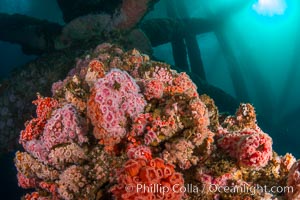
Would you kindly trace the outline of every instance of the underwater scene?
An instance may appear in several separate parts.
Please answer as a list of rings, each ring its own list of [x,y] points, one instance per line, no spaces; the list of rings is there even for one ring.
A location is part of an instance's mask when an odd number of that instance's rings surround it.
[[[295,0],[93,0],[0,0],[0,199],[49,200],[238,200],[300,200],[300,134],[299,130],[300,114],[300,1]]]

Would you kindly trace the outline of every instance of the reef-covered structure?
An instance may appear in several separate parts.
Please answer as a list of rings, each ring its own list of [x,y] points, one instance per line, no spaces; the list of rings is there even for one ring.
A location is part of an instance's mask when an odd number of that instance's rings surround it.
[[[148,54],[152,59],[152,47],[168,43],[180,39],[184,44],[183,39],[188,37],[187,46],[176,46],[174,51],[175,65],[171,68],[187,72],[193,81],[198,86],[198,93],[204,93],[212,97],[218,106],[219,110],[234,113],[239,101],[229,94],[207,82],[204,71],[199,48],[195,39],[195,35],[215,30],[213,29],[220,21],[204,19],[190,19],[186,16],[181,16],[185,19],[179,19],[179,17],[150,19],[142,20],[159,0],[97,0],[56,0],[62,12],[65,24],[63,25],[19,14],[8,14],[0,13],[0,40],[21,45],[24,53],[39,55],[36,59],[28,63],[11,73],[7,79],[0,79],[0,155],[19,149],[18,140],[19,133],[24,127],[23,122],[29,120],[35,108],[31,103],[36,97],[36,92],[40,91],[42,96],[51,96],[51,88],[52,83],[64,78],[69,70],[74,66],[76,58],[87,53],[98,44],[105,42],[110,42],[121,46],[126,50],[135,48],[144,53]],[[187,62],[181,62],[187,58],[187,48],[191,65],[191,71]],[[241,86],[242,91],[247,91],[245,87]],[[242,80],[238,79],[239,85],[242,85]],[[177,7],[185,8],[179,3]]]
[[[34,102],[36,106],[36,116],[26,123],[26,127],[21,133],[19,141],[26,151],[16,153],[15,160],[19,187],[36,190],[23,196],[25,200],[41,199],[181,199],[300,199],[299,190],[300,174],[299,163],[290,153],[280,157],[272,149],[272,138],[257,126],[254,106],[242,102],[234,115],[225,116],[220,114],[212,99],[206,95],[199,95],[196,86],[186,73],[173,70],[167,64],[150,60],[148,56],[135,50],[124,52],[121,48],[104,42],[90,53],[77,61],[76,67],[72,69],[64,80],[53,83],[52,88],[53,97],[42,97],[40,94]]]

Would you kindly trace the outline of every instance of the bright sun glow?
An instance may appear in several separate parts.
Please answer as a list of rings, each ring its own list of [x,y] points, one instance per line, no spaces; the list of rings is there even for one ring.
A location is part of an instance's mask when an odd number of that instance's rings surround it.
[[[285,0],[257,0],[259,1],[252,6],[255,11],[260,14],[263,15],[271,16],[276,15],[280,15],[284,14],[284,12],[287,6]]]

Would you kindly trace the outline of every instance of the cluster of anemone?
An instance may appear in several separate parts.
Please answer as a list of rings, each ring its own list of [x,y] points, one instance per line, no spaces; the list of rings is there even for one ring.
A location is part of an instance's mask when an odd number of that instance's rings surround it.
[[[25,67],[12,74],[8,80],[2,80],[0,84],[1,85],[0,105],[0,152],[3,153],[11,152],[19,148],[18,141],[18,136],[20,135],[20,131],[24,129],[24,121],[32,118],[35,108],[31,103],[38,91],[48,96],[52,94],[50,91],[52,83],[62,78],[68,70],[72,69],[72,65],[63,65],[69,58],[65,56],[59,57],[62,55],[56,54],[55,59],[51,60],[47,56],[33,61]],[[57,64],[56,60],[60,60],[59,64]],[[56,61],[56,65],[52,63]]]
[[[181,174],[175,171],[174,166],[170,164],[166,164],[163,160],[159,158],[155,158],[148,161],[143,159],[130,159],[124,164],[124,168],[119,172],[119,176],[117,180],[117,185],[111,188],[111,191],[114,195],[116,199],[170,199],[181,199],[183,196],[183,192],[178,189],[184,186],[184,180]],[[157,186],[161,187],[161,189],[157,189]]]
[[[133,120],[139,113],[143,112],[146,103],[142,94],[140,94],[138,85],[136,83],[133,79],[129,74],[123,71],[117,69],[113,69],[102,78],[97,80],[94,84],[92,91],[93,94],[88,101],[88,114],[94,127],[94,136],[102,142],[107,148],[112,147],[115,143],[119,143],[126,134],[126,126],[129,120]]]
[[[85,57],[78,59],[76,65],[64,80],[52,84],[53,97],[39,97],[33,103],[37,106],[36,116],[26,123],[19,140],[26,152],[16,152],[15,162],[19,186],[25,189],[36,189],[32,193],[25,195],[24,199],[105,199],[109,198],[118,199],[235,199],[241,198],[256,199],[270,197],[290,200],[299,198],[299,163],[290,153],[280,157],[272,150],[272,138],[258,127],[254,107],[250,104],[241,104],[234,116],[220,117],[213,100],[205,94],[198,94],[196,86],[186,73],[179,73],[171,69],[167,64],[153,61],[147,56],[135,50],[124,52],[121,48],[106,43],[98,46]],[[263,192],[254,194],[226,193],[219,191],[212,192],[206,189],[211,185],[224,186],[243,186],[251,187],[256,184],[270,186],[294,186],[294,192],[269,193]],[[175,189],[182,188],[189,184],[204,192],[187,192]],[[164,190],[157,190],[157,186]]]
[[[231,156],[237,159],[240,166],[255,167],[259,168],[267,165],[272,156],[272,141],[271,137],[261,131],[256,131],[247,129],[239,132],[228,133],[224,136],[218,141],[218,145],[223,149]]]

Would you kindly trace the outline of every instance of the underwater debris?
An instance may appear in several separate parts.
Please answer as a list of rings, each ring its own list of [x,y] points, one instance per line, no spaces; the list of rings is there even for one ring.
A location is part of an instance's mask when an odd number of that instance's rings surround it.
[[[108,40],[125,40],[129,47],[133,44],[136,47],[144,48],[151,53],[151,45],[147,38],[141,30],[135,28],[139,21],[151,10],[158,0],[105,0],[98,1],[90,0],[86,1],[78,0],[72,1],[58,0],[58,4],[62,12],[65,23],[65,25],[20,14],[8,14],[0,13],[0,39],[4,41],[21,45],[23,53],[41,55],[45,53],[53,52],[69,48],[75,48],[84,43],[95,39]],[[27,33],[19,35],[18,32]]]
[[[219,114],[213,100],[206,95],[198,95],[196,87],[187,74],[171,70],[167,64],[151,61],[148,56],[141,54],[136,50],[125,52],[112,44],[100,44],[93,53],[78,61],[76,66],[63,81],[58,81],[52,85],[53,97],[39,97],[34,102],[37,107],[35,116],[21,133],[20,141],[26,152],[17,152],[15,158],[19,186],[25,189],[34,187],[34,193],[24,195],[24,199],[131,199],[135,198],[142,199],[284,199],[292,200],[298,199],[299,163],[290,153],[280,158],[272,149],[272,138],[258,127],[254,108],[251,104],[241,104],[234,116],[228,116],[219,122]],[[274,186],[284,188],[290,186],[294,188],[294,192],[269,190]],[[226,190],[235,187],[241,190]],[[263,187],[267,190],[261,190],[258,186]]]

